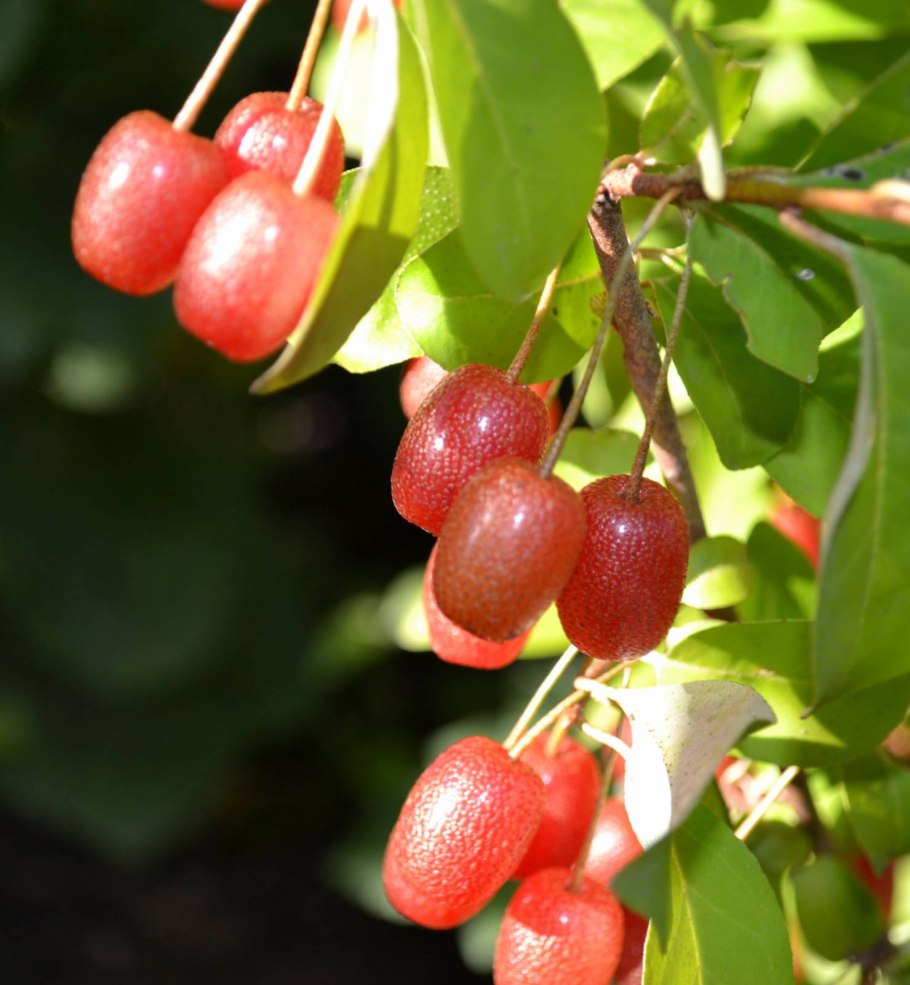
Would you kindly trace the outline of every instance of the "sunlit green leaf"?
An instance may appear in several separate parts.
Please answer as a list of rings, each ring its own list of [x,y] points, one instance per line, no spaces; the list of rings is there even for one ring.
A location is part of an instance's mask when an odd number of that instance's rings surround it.
[[[727,468],[740,469],[763,462],[778,452],[790,436],[799,412],[799,387],[796,381],[758,359],[747,349],[745,334],[736,313],[703,277],[693,276],[674,353],[674,362],[698,411],[711,433],[722,461]],[[670,325],[674,312],[678,279],[657,281],[652,286],[653,294],[664,325]]]
[[[905,344],[910,269],[895,258],[845,244],[844,249],[865,315],[860,390],[849,452],[825,513],[826,533],[822,542],[822,572],[813,662],[817,701],[821,702],[906,674],[906,590],[910,580],[910,526],[907,522],[910,466],[910,386],[910,348]]]
[[[814,616],[816,599],[816,581],[812,565],[800,549],[766,522],[760,522],[753,528],[746,545],[749,561],[754,577],[753,591],[738,605],[737,611],[743,622],[756,622],[785,619],[809,619]]]
[[[821,766],[845,761],[880,742],[903,717],[910,697],[910,675],[896,681],[858,691],[826,705],[807,718],[802,717],[812,698],[812,675],[810,657],[812,623],[795,621],[732,624],[712,627],[688,637],[674,647],[666,661],[660,663],[661,680],[724,679],[750,685],[766,699],[777,716],[777,722],[745,738],[740,745],[745,754],[756,759],[786,765]]]
[[[770,0],[763,4],[760,13],[744,8],[742,12],[744,19],[721,28],[718,32],[722,38],[757,40],[799,40],[817,42],[876,39],[910,25],[910,13],[902,0],[872,0],[862,3],[842,3],[835,0]],[[733,4],[737,0],[724,0]]]
[[[732,537],[722,536],[703,539],[693,544],[690,551],[687,580],[682,599],[684,604],[702,609],[720,609],[738,604],[750,593],[754,578],[745,545]]]
[[[649,934],[645,951],[645,985],[708,985],[734,981],[743,985],[793,985],[793,964],[784,917],[771,888],[755,857],[730,829],[703,807],[697,807],[686,823],[671,838],[669,896],[670,923],[668,935]]]
[[[850,823],[863,851],[875,866],[881,867],[893,859],[910,852],[910,772],[902,765],[897,764],[879,749],[844,766],[844,782]]]
[[[417,227],[426,167],[428,140],[427,101],[418,49],[404,22],[390,7],[382,4],[377,22],[373,83],[370,88],[371,140],[365,148],[362,164],[349,195],[342,218],[302,320],[276,362],[253,384],[253,392],[266,393],[291,385],[322,369],[342,346],[358,322],[379,297],[399,263]]]
[[[627,473],[631,470],[640,438],[632,432],[603,428],[593,430],[585,428],[573,428],[569,433],[554,471],[558,476],[578,490],[589,483],[605,475]]]
[[[442,131],[461,206],[461,239],[483,282],[497,295],[517,300],[540,288],[548,272],[563,257],[580,229],[595,192],[606,150],[606,116],[596,79],[576,33],[558,5],[531,0],[479,3],[462,0],[416,0],[408,7],[426,56],[439,110]]]

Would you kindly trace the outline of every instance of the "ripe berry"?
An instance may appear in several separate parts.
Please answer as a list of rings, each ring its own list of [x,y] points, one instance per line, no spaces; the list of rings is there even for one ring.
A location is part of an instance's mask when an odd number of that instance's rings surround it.
[[[221,9],[233,11],[239,10],[245,1],[246,0],[204,0],[204,2],[211,6]]]
[[[572,874],[568,868],[550,868],[535,873],[521,884],[508,905],[499,931],[494,958],[493,977],[495,985],[608,985],[618,965],[623,943],[624,923],[622,907],[606,888],[585,877],[577,890],[569,889]]]
[[[585,535],[585,513],[579,494],[555,476],[542,477],[535,465],[521,458],[503,458],[489,463],[472,478],[455,500],[439,536],[433,586],[440,609],[457,624],[483,638],[503,643],[530,628],[562,591],[576,565]]]
[[[522,879],[541,869],[557,866],[570,867],[581,850],[597,804],[601,779],[596,757],[568,735],[562,736],[555,750],[547,751],[553,737],[544,732],[520,756],[521,761],[532,767],[540,776],[545,788],[544,814],[533,840],[513,874],[513,878]]]
[[[638,502],[626,498],[629,476],[613,475],[592,482],[581,491],[587,514],[587,535],[577,567],[556,606],[567,637],[580,650],[595,659],[616,660],[641,656],[649,652],[664,638],[676,614],[685,582],[688,554],[688,530],[685,517],[677,501],[662,485],[643,478]]]
[[[247,96],[234,106],[223,120],[215,134],[214,143],[222,149],[229,176],[234,178],[251,170],[266,170],[283,177],[290,183],[294,181],[309,146],[323,108],[321,103],[306,97],[297,109],[287,109],[288,94],[280,92],[258,92]],[[333,202],[338,190],[344,166],[344,141],[338,122],[333,122],[328,142],[312,187],[313,192]]]
[[[399,386],[399,395],[402,408],[406,418],[410,420],[426,398],[439,382],[448,375],[445,369],[427,356],[421,356],[410,360],[405,364]]]
[[[431,647],[434,653],[443,660],[450,663],[485,670],[499,669],[512,663],[520,653],[531,631],[526,632],[504,643],[495,643],[473,635],[455,624],[441,612],[433,594],[432,581],[436,551],[434,547],[425,571],[423,586],[423,600]]]
[[[424,926],[437,929],[454,928],[481,910],[504,884],[532,838],[543,811],[543,785],[534,770],[510,757],[501,745],[481,735],[460,740],[437,757],[420,776],[408,796],[389,839],[383,865],[384,888],[391,903],[401,914]]]
[[[399,444],[391,475],[392,497],[397,510],[404,518],[437,536],[453,501],[470,477],[491,460],[511,455],[537,463],[541,457],[547,438],[547,412],[542,402],[529,388],[518,382],[511,382],[502,371],[482,364],[467,364],[449,374],[436,386],[411,419]]]
[[[180,258],[196,222],[228,179],[220,152],[211,141],[173,127],[170,122],[152,111],[136,111],[119,120],[99,143],[85,170],[75,200],[71,231],[74,254],[81,267],[105,285],[132,295],[148,295],[166,287],[174,278]]]
[[[770,517],[771,524],[784,536],[803,552],[814,568],[818,567],[820,548],[821,521],[792,500],[783,500],[774,509]]]
[[[180,264],[174,295],[176,317],[186,329],[231,359],[242,361],[259,359],[279,347],[299,321],[339,220],[328,201],[316,196],[297,197],[285,180],[265,172],[251,172],[235,180],[218,195],[195,228]]]
[[[592,841],[585,866],[585,875],[602,884],[609,885],[614,875],[642,853],[642,847],[630,824],[623,800],[618,797],[611,797],[605,801],[598,816]]]
[[[614,976],[613,985],[642,985],[644,950],[649,923],[646,919],[636,912],[623,907],[625,932],[623,946],[618,965]]]

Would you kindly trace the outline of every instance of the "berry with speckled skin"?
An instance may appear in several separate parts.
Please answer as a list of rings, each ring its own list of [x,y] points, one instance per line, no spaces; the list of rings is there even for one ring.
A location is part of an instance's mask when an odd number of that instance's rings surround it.
[[[634,911],[623,908],[625,931],[622,953],[614,976],[613,985],[642,985],[644,952],[649,923],[646,919]]]
[[[229,175],[232,179],[251,170],[265,170],[283,177],[291,184],[295,179],[308,149],[323,108],[321,103],[307,97],[295,111],[286,107],[288,94],[281,92],[259,92],[248,95],[233,107],[221,123],[213,138],[216,145],[222,150]],[[328,142],[311,189],[312,193],[333,201],[338,191],[344,166],[344,141],[338,122],[333,122]]]
[[[676,614],[685,582],[688,557],[688,527],[683,511],[671,493],[657,483],[643,478],[638,503],[625,498],[630,476],[612,475],[592,482],[581,491],[587,514],[587,534],[581,557],[569,583],[557,601],[558,614],[568,638],[580,650],[594,659],[616,660],[639,657],[651,651],[664,638]]]
[[[552,868],[538,871],[522,883],[509,903],[500,927],[494,958],[493,979],[495,985],[608,985],[618,965],[624,937],[624,919],[622,907],[612,894],[600,884],[585,878],[577,890],[570,890],[571,872],[568,868]]]
[[[642,847],[632,828],[622,798],[612,797],[606,800],[601,809],[595,825],[595,829],[585,866],[585,875],[605,885],[609,884],[614,875],[642,853]]]
[[[77,193],[72,220],[71,233],[74,255],[83,269],[107,286],[132,295],[149,295],[172,283],[182,254],[196,222],[228,180],[221,154],[211,141],[173,127],[169,121],[152,111],[136,111],[119,120],[100,142],[87,165]]]
[[[438,929],[455,927],[479,912],[507,880],[532,839],[543,811],[543,785],[538,775],[526,765],[511,758],[502,745],[481,735],[461,739],[438,756],[419,777],[403,806],[388,843],[383,864],[383,884],[389,900],[402,915],[423,926]]]
[[[513,878],[522,879],[541,869],[557,866],[570,867],[582,849],[598,800],[601,778],[595,756],[570,736],[563,735],[552,753],[548,749],[552,739],[549,733],[542,733],[519,757],[540,775],[545,789],[544,815],[531,844],[513,874]]]
[[[252,171],[235,180],[219,194],[196,225],[180,264],[174,294],[176,316],[183,327],[229,358],[240,361],[256,360],[279,348],[302,316],[339,218],[328,201],[317,196],[296,197],[286,181],[266,172]]]
[[[489,463],[471,479],[454,502],[439,537],[433,583],[436,600],[445,615],[474,634],[500,643],[529,629],[563,590],[575,567],[585,538],[585,511],[579,494],[556,476],[542,477],[535,465],[521,458],[503,458]]]
[[[483,364],[468,364],[449,374],[435,387],[411,419],[400,441],[393,466],[391,480],[393,502],[402,517],[437,536],[454,499],[470,478],[488,462],[506,456],[515,456],[536,463],[541,457],[548,435],[547,411],[541,400],[524,384],[509,381],[502,371]]]
[[[520,653],[531,631],[526,632],[504,643],[495,643],[473,635],[455,624],[441,612],[433,594],[432,581],[436,551],[434,547],[425,571],[423,586],[423,600],[431,648],[441,659],[449,663],[485,670],[500,669],[514,662]]]

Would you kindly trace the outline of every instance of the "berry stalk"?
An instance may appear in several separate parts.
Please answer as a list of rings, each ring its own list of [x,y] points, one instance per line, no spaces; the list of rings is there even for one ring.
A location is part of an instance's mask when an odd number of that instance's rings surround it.
[[[306,40],[296,74],[285,104],[286,109],[293,112],[298,110],[307,94],[318,53],[330,15],[333,0],[319,0]]]
[[[212,58],[178,113],[175,117],[172,124],[175,130],[187,131],[192,129],[203,107],[220,79],[222,74],[253,19],[265,0],[246,0],[235,17]]]
[[[507,379],[512,383],[516,383],[528,359],[539,334],[540,329],[555,292],[561,266],[560,262],[550,272],[543,286],[533,318],[521,346],[515,356],[506,374]]]

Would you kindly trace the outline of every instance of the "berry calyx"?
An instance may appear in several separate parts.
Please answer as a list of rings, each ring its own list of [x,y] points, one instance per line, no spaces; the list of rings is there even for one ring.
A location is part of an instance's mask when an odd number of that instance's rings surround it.
[[[227,173],[219,150],[211,141],[174,127],[169,121],[152,111],[136,111],[119,120],[100,142],[87,165],[77,193],[71,227],[74,256],[85,271],[109,287],[134,295],[147,295],[166,288],[174,278],[182,254],[196,222],[227,181]]]
[[[383,882],[388,899],[401,914],[423,926],[442,930],[459,925],[483,908],[507,880],[532,839],[543,811],[543,785],[538,775],[526,765],[511,758],[501,744],[482,736],[471,736],[453,744],[424,770],[406,799],[387,845],[383,866]]]
[[[569,640],[580,650],[594,659],[617,660],[639,657],[651,651],[664,638],[676,614],[685,582],[689,546],[687,521],[676,499],[661,485],[643,477],[637,501],[627,497],[630,476],[614,475],[597,480],[581,490],[587,517],[587,533],[577,568],[556,603],[560,619]]]
[[[515,456],[536,463],[541,457],[547,438],[547,411],[540,399],[525,385],[511,381],[503,371],[482,364],[467,364],[449,374],[436,386],[411,419],[399,444],[391,475],[392,498],[398,512],[406,519],[437,536],[454,499],[471,477],[490,461],[507,456]]]
[[[450,620],[440,610],[433,593],[432,582],[436,551],[435,546],[426,567],[423,584],[423,601],[431,647],[434,653],[448,663],[485,670],[500,669],[514,662],[520,653],[530,634],[530,630],[504,643],[495,643],[473,635]]]
[[[570,889],[571,873],[568,868],[550,868],[533,874],[521,884],[508,905],[499,931],[494,958],[493,979],[495,985],[605,985],[610,982],[619,962],[624,936],[624,917],[621,905],[605,887],[587,878],[582,879],[578,889]]]
[[[608,886],[614,875],[642,853],[643,849],[631,825],[622,799],[618,797],[610,797],[604,803],[598,815],[584,870],[585,876]]]
[[[257,92],[246,96],[230,110],[215,133],[214,142],[223,152],[229,177],[233,178],[255,169],[268,171],[283,177],[291,184],[296,178],[323,110],[322,104],[309,97],[304,98],[296,109],[288,107],[289,94],[280,92]],[[338,191],[344,166],[344,141],[340,127],[334,122],[310,191],[332,202]]]
[[[268,172],[254,171],[237,178],[217,196],[196,226],[181,261],[174,293],[175,312],[183,327],[231,359],[243,361],[259,359],[279,347],[295,327],[303,313],[339,220],[330,203],[317,196],[297,197],[286,181]]]
[[[555,866],[570,867],[581,850],[598,801],[601,777],[595,756],[567,734],[561,736],[555,749],[550,749],[554,737],[543,732],[522,752],[520,759],[538,773],[544,785],[545,795],[543,817],[532,842],[513,874],[513,878],[522,879],[539,870]]]
[[[433,586],[438,606],[451,620],[478,636],[502,643],[529,629],[563,590],[575,567],[585,538],[585,511],[580,497],[570,486],[555,476],[542,477],[534,463],[512,457],[492,461],[472,478],[454,501],[439,536]]]

